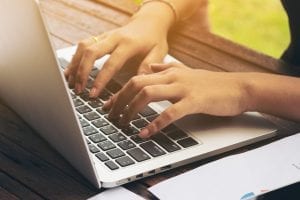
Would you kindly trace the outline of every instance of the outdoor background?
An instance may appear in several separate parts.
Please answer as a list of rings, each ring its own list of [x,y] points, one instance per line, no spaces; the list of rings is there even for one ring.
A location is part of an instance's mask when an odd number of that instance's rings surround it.
[[[212,31],[225,37],[254,49],[265,53],[274,57],[279,57],[287,46],[289,42],[289,33],[287,16],[281,4],[280,0],[230,0],[226,1],[222,0],[210,0],[209,10],[212,27]]]
[[[287,46],[289,42],[289,33],[287,17],[281,4],[280,0],[226,0],[228,1],[220,0],[210,0],[209,8],[209,12],[212,31],[217,34],[241,44],[274,57],[278,58]],[[140,0],[135,0],[133,1],[140,2]]]

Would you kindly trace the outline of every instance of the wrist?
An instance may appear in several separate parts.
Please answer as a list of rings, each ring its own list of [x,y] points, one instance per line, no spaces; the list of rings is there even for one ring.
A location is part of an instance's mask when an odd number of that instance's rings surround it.
[[[257,111],[257,103],[256,90],[257,84],[255,84],[255,80],[252,78],[256,76],[255,75],[254,73],[241,73],[237,76],[239,76],[240,82],[241,87],[243,92],[242,91],[243,96],[242,94],[243,103],[245,108],[245,112],[250,111]]]
[[[176,19],[173,12],[168,5],[161,3],[158,1],[155,1],[147,3],[140,7],[140,9],[132,16],[131,21],[140,21],[144,24],[151,24],[156,26],[158,30],[162,30],[166,32],[168,32],[173,25],[176,21]]]

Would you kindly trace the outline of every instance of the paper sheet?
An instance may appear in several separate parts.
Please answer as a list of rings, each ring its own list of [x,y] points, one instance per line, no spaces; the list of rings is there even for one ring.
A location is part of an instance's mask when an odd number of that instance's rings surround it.
[[[217,200],[221,199],[230,200],[244,200],[249,199],[254,196],[300,180],[300,132],[298,134],[285,138],[254,150],[224,158],[205,165],[186,173],[170,179],[151,187],[149,190],[160,199],[165,200],[187,199],[192,200],[192,199]]]
[[[128,190],[122,187],[118,187],[116,188],[109,189],[103,192],[88,199],[89,200],[143,200],[145,199]]]

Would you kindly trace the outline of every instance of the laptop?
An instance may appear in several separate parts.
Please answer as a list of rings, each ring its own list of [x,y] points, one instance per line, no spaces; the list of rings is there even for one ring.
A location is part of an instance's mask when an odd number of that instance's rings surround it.
[[[257,113],[248,113],[235,117],[213,117],[199,114],[185,117],[166,128],[154,137],[148,140],[143,140],[136,135],[140,129],[152,120],[170,104],[169,102],[159,102],[150,104],[132,121],[128,127],[121,127],[115,122],[110,122],[107,118],[107,114],[101,110],[102,103],[113,93],[121,87],[122,79],[129,74],[124,72],[110,82],[104,92],[96,99],[88,99],[86,93],[76,96],[68,86],[64,78],[63,71],[75,52],[75,46],[55,52],[51,43],[47,29],[39,9],[38,1],[30,0],[1,0],[0,5],[0,98],[15,111],[94,185],[99,188],[104,187],[114,187],[168,170],[183,165],[253,143],[274,136],[277,128]],[[90,77],[90,82],[108,57],[106,56],[97,61]]]

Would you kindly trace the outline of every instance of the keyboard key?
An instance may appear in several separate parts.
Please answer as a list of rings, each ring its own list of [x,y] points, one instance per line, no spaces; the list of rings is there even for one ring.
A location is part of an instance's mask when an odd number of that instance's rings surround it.
[[[123,134],[119,133],[116,133],[109,136],[109,138],[114,142],[119,142],[125,140],[126,140],[126,138]]]
[[[89,124],[87,120],[80,118],[82,119],[79,119],[81,126],[84,127],[89,126]]]
[[[142,138],[137,135],[135,135],[130,138],[137,144],[139,144],[145,142],[149,140],[149,138]]]
[[[118,143],[118,147],[119,146],[124,150],[126,150],[136,147],[136,145],[130,141],[128,140],[124,140],[126,141],[122,141]]]
[[[74,106],[77,107],[78,107],[84,104],[83,101],[82,101],[79,99],[73,99]]]
[[[179,144],[185,148],[196,145],[199,143],[193,139],[189,137],[190,138],[187,138],[177,141],[178,143]]]
[[[128,150],[127,153],[137,161],[140,162],[146,160],[151,158],[144,152],[141,149],[137,148],[133,148],[135,149]]]
[[[122,130],[127,136],[130,136],[135,135],[139,133],[139,130],[135,128],[134,127],[129,125],[130,126],[123,127]]]
[[[90,121],[95,120],[100,118],[100,116],[95,112],[89,112],[91,113],[84,114],[84,117]]]
[[[107,154],[113,159],[115,159],[121,157],[125,155],[125,153],[120,150],[121,149],[116,148],[114,149],[113,149],[109,151],[107,151]]]
[[[99,152],[100,151],[95,145],[91,144],[89,144],[88,147],[90,151],[90,152],[95,153]]]
[[[143,111],[140,112],[140,113],[143,117],[147,117],[148,116],[157,114],[157,112],[153,110],[153,109],[148,106],[146,106]]]
[[[110,80],[106,86],[106,87],[110,92],[115,93],[117,92],[122,88],[121,85],[114,80]]]
[[[165,153],[161,148],[151,141],[148,141],[148,142],[141,144],[140,147],[141,147],[151,155],[154,157],[157,157],[165,154]]]
[[[86,88],[87,87],[89,89],[91,89],[93,86],[93,81],[90,77],[87,82]]]
[[[124,156],[115,160],[120,166],[124,167],[134,164],[134,162],[131,158],[127,156]]]
[[[111,94],[106,90],[102,90],[99,96],[100,99],[104,101],[106,101],[110,98]]]
[[[95,79],[96,78],[99,71],[97,68],[95,68],[90,72],[90,76]]]
[[[59,57],[58,60],[59,64],[61,68],[66,69],[69,64],[69,62],[65,59],[61,57]]]
[[[155,121],[153,120],[157,118],[156,117],[159,115],[157,114],[150,116],[146,118],[149,122]]]
[[[95,143],[97,143],[107,140],[106,137],[99,133],[97,134],[95,134],[89,137],[89,139]]]
[[[117,128],[116,130],[113,126],[109,125],[101,128],[100,129],[105,135],[109,135],[113,133],[116,133],[117,132]]]
[[[110,159],[103,153],[97,153],[96,156],[100,161],[104,162]]]
[[[157,134],[153,136],[152,137],[153,140],[162,147],[169,152],[173,152],[181,149],[181,148],[167,137],[161,133],[159,134]]]
[[[83,127],[83,131],[86,136],[92,135],[93,134],[98,133],[98,130],[91,126],[86,126],[88,127]]]
[[[72,91],[71,94],[72,99],[76,99],[77,97]]]
[[[103,103],[98,99],[94,99],[88,102],[88,103],[91,107],[96,108],[103,106]]]
[[[87,101],[91,99],[90,96],[89,91],[85,90],[79,95],[80,97],[81,98],[85,101]]]
[[[186,133],[179,129],[176,130],[168,133],[167,132],[167,136],[174,140],[177,140],[182,139],[188,137],[188,135]]]
[[[163,129],[162,128],[162,132],[166,133],[171,132],[179,129],[173,124],[171,124],[169,125]]]
[[[137,119],[139,120],[132,121],[132,124],[138,128],[140,129],[145,127],[149,124],[148,123],[146,120],[142,119]]]
[[[113,161],[109,161],[104,164],[112,170],[115,170],[119,168]]]
[[[107,140],[99,143],[98,142],[98,147],[99,147],[104,151],[106,151],[112,149],[116,147],[113,143]]]
[[[92,121],[92,124],[96,126],[98,128],[105,126],[109,124],[105,119],[101,118],[99,119],[98,119],[94,121]]]
[[[77,107],[76,110],[81,114],[87,113],[92,111],[91,108],[87,107],[89,106],[84,105],[84,106]]]
[[[95,110],[102,115],[108,114],[108,111],[103,110],[102,108],[99,108]]]

